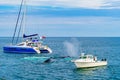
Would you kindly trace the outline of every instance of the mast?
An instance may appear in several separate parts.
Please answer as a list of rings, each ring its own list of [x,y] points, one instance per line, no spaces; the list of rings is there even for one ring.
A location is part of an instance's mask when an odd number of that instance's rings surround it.
[[[21,3],[18,15],[15,27],[14,32],[12,39],[12,44],[14,44],[14,41],[17,29],[19,20],[20,18],[20,16],[23,4],[23,0],[21,2]]]
[[[22,22],[23,24],[24,13],[22,13],[22,19],[21,20],[19,29],[18,34],[16,41],[16,45],[18,41],[20,36],[21,29],[23,25]]]
[[[22,32],[23,30],[22,35],[26,34],[25,33],[26,21],[26,0],[24,0],[24,5],[23,18],[23,29]],[[24,38],[23,39],[24,41]]]

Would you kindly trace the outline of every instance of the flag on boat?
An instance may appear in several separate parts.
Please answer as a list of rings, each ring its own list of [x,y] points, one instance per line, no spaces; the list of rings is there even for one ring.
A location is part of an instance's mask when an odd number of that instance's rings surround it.
[[[41,36],[40,39],[45,39],[46,37],[45,36]]]

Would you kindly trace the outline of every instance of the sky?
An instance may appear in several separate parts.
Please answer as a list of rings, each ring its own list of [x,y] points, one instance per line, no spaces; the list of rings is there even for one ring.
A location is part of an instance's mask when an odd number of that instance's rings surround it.
[[[38,33],[40,36],[45,35],[43,36],[54,37],[120,37],[120,0],[26,0],[26,15],[25,24],[26,24],[24,32],[25,34],[29,34]],[[0,36],[4,37],[5,36],[13,36],[13,34],[20,6],[20,4],[22,0],[0,0]],[[22,9],[23,12],[25,6],[23,6]]]

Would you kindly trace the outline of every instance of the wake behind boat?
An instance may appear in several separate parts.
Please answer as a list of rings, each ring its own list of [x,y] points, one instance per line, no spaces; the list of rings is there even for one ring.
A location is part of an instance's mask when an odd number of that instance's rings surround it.
[[[73,60],[71,61],[75,63],[73,64],[75,64],[77,68],[87,68],[92,67],[103,66],[107,65],[107,63],[106,59],[101,59],[103,60],[99,61],[96,59],[98,58],[92,55],[89,55],[82,53],[79,59]]]

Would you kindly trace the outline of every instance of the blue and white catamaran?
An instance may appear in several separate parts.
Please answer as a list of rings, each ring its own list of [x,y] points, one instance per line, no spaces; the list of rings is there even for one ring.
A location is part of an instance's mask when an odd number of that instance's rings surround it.
[[[23,10],[23,15],[22,12],[23,4],[25,7],[26,1],[24,1],[22,0],[18,16],[14,32],[12,40],[12,44],[8,45],[3,47],[3,51],[6,53],[21,53],[19,54],[24,53],[22,54],[26,53],[25,54],[35,53],[39,53],[37,54],[42,53],[52,53],[52,50],[47,46],[42,44],[41,40],[38,34],[26,35],[24,33],[24,28],[23,29],[23,33],[21,34],[23,34],[22,38],[23,38],[21,43],[18,43],[19,36],[22,28],[21,28],[23,24],[24,23],[25,24],[25,13],[26,9]],[[16,35],[17,29],[18,29],[18,34],[16,38]],[[20,25],[19,30],[18,28],[18,24]],[[21,18],[21,22],[19,24],[19,21]],[[24,27],[26,26],[24,25]]]

